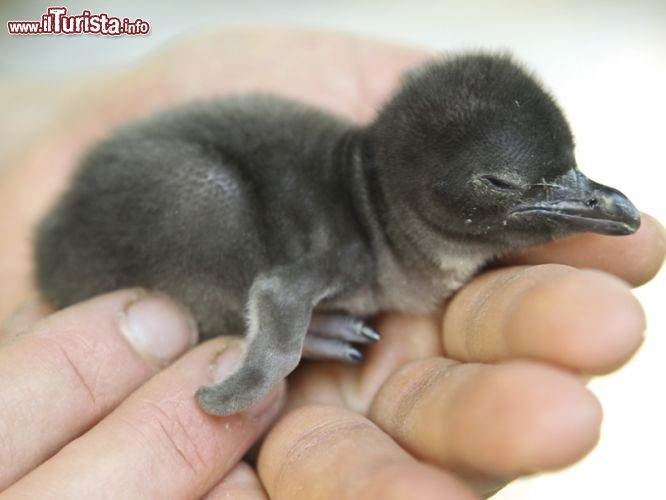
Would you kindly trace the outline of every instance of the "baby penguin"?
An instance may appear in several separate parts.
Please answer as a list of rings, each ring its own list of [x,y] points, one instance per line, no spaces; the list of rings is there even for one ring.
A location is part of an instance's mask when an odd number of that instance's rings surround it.
[[[620,191],[592,182],[577,169],[571,130],[557,105],[532,76],[506,56],[471,54],[435,60],[406,76],[402,86],[369,126],[360,126],[296,102],[271,96],[251,95],[190,104],[125,127],[91,150],[83,161],[68,190],[38,228],[36,245],[37,283],[45,296],[59,308],[117,288],[139,286],[163,291],[190,308],[203,338],[224,334],[245,335],[244,351],[236,370],[222,382],[200,388],[195,396],[204,411],[217,415],[233,414],[256,402],[296,367],[302,356],[359,361],[363,356],[353,344],[375,342],[380,336],[362,320],[384,310],[427,313],[435,308],[493,258],[550,240],[585,231],[611,235],[628,235],[639,228],[640,213]]]

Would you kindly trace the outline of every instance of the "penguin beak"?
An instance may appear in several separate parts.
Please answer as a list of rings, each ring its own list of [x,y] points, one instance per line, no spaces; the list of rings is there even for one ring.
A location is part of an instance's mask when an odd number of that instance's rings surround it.
[[[610,235],[626,235],[634,233],[640,227],[640,213],[624,194],[610,187],[592,181],[575,168],[548,182],[538,183],[525,192],[529,201],[511,210],[507,217],[512,218],[538,217],[545,218],[569,231],[581,232],[586,231]]]

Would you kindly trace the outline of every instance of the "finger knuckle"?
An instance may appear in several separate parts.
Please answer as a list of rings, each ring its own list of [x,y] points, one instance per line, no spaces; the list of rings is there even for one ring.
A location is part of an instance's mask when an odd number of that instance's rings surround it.
[[[182,398],[146,402],[141,412],[131,425],[137,431],[146,436],[145,440],[152,451],[158,453],[162,460],[168,456],[170,462],[175,463],[175,468],[179,470],[187,470],[192,477],[200,477],[207,473],[214,458],[214,451],[205,436],[196,430],[203,427],[192,412],[187,409],[191,406],[183,404]]]
[[[44,337],[39,340],[46,355],[54,367],[54,371],[61,375],[68,385],[68,392],[83,395],[84,403],[88,408],[88,412],[100,416],[104,414],[109,403],[100,380],[100,345],[79,336],[62,335],[57,338],[49,337]]]

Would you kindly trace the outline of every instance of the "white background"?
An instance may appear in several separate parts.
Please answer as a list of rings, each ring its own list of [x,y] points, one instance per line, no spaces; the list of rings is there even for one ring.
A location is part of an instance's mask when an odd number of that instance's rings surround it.
[[[538,72],[557,97],[568,115],[577,139],[577,157],[580,168],[595,180],[621,188],[640,208],[666,222],[666,197],[664,190],[666,159],[666,1],[584,1],[532,2],[524,0],[492,1],[334,1],[194,1],[182,2],[119,0],[71,0],[63,3],[73,15],[85,9],[120,17],[141,18],[152,24],[149,37],[56,36],[8,36],[4,23],[8,20],[38,20],[51,4],[39,1],[0,0],[0,77],[33,75],[41,80],[45,75],[112,67],[138,59],[178,34],[221,23],[274,23],[338,29],[414,44],[442,51],[469,48],[509,49]],[[577,499],[666,498],[663,482],[666,440],[666,337],[665,281],[662,273],[654,282],[635,291],[646,310],[649,322],[646,342],[632,362],[617,374],[592,381],[591,387],[604,404],[605,414],[601,442],[593,453],[571,469],[518,482],[495,497],[499,499]]]

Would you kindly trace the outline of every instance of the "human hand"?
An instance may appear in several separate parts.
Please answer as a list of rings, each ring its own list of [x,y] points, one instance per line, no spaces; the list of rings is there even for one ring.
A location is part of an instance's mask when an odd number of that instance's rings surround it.
[[[219,337],[182,354],[197,341],[196,327],[189,314],[166,297],[139,290],[123,290],[95,298],[35,321],[49,310],[43,304],[19,310],[0,337],[0,461],[0,490],[9,498],[199,498],[236,467],[244,454],[274,420],[285,398],[284,381],[261,402],[243,413],[219,420],[199,410],[192,395],[200,385],[212,383],[215,377],[231,371],[240,351],[238,338]]]
[[[372,349],[361,368],[330,364],[304,364],[290,379],[288,412],[271,431],[259,453],[258,474],[243,465],[219,485],[214,495],[246,487],[258,496],[264,487],[271,497],[358,496],[396,498],[405,496],[467,498],[475,491],[489,490],[518,475],[567,465],[589,450],[596,439],[600,413],[595,399],[570,372],[603,373],[621,365],[639,345],[643,316],[624,284],[606,275],[553,266],[527,268],[509,268],[479,277],[457,296],[442,319],[387,315],[378,326],[386,338]],[[64,184],[78,154],[112,125],[164,105],[217,92],[264,90],[295,97],[358,119],[367,119],[393,87],[401,70],[426,57],[425,53],[332,35],[276,31],[263,34],[229,31],[185,43],[137,70],[63,92],[72,102],[89,102],[90,108],[72,113],[64,125],[58,112],[54,113],[54,127],[44,132],[36,149],[13,152],[14,161],[0,171],[0,226],[13,236],[7,248],[0,249],[0,264],[4,285],[0,297],[0,311],[5,312],[30,294],[29,234],[40,216]],[[213,457],[207,467],[193,468],[185,489],[177,480],[188,466],[176,462],[154,464],[115,444],[95,462],[81,465],[86,456],[78,440],[63,450],[70,459],[69,476],[46,462],[59,486],[73,486],[82,494],[102,476],[115,478],[108,486],[108,496],[140,496],[147,491],[168,497],[195,497],[220,480],[231,461],[247,448],[222,432],[227,420],[204,419],[181,384],[176,366],[206,366],[220,347],[203,345],[160,374],[161,386],[152,380],[90,431],[94,436],[113,427],[106,423],[125,408],[140,408],[131,401],[146,401],[143,390],[158,399],[180,394],[177,414],[154,404],[145,421],[193,423],[152,434],[141,449],[149,456],[154,442],[179,443],[186,463],[198,463],[198,457]],[[663,259],[664,244],[654,221],[645,218],[641,232],[626,238],[583,236],[530,252],[521,259],[524,263],[559,262],[599,268],[635,284],[650,279]],[[135,378],[111,398],[102,384],[100,397],[108,402],[107,413],[153,373]],[[31,451],[32,462],[21,470],[24,474],[78,433],[69,433],[50,447],[47,454]],[[106,414],[98,409],[86,421],[78,411],[61,415],[62,421],[85,420],[90,427]],[[28,475],[22,485],[45,488],[43,466]],[[248,440],[255,438],[269,422],[256,426],[238,425]],[[69,315],[73,324],[97,323],[95,314]],[[47,421],[47,405],[29,421]],[[61,323],[50,335],[71,331],[70,323]],[[594,261],[592,249],[604,249],[605,261]],[[155,485],[150,476],[156,467],[162,475]],[[106,467],[113,465],[115,476],[105,476]],[[48,385],[30,392],[48,394]],[[641,255],[640,259],[625,258],[632,251]],[[23,413],[5,414],[8,422]],[[518,356],[536,361],[509,361]],[[85,342],[83,329],[75,342]],[[108,454],[118,460],[99,461]],[[104,381],[101,369],[94,377]]]

